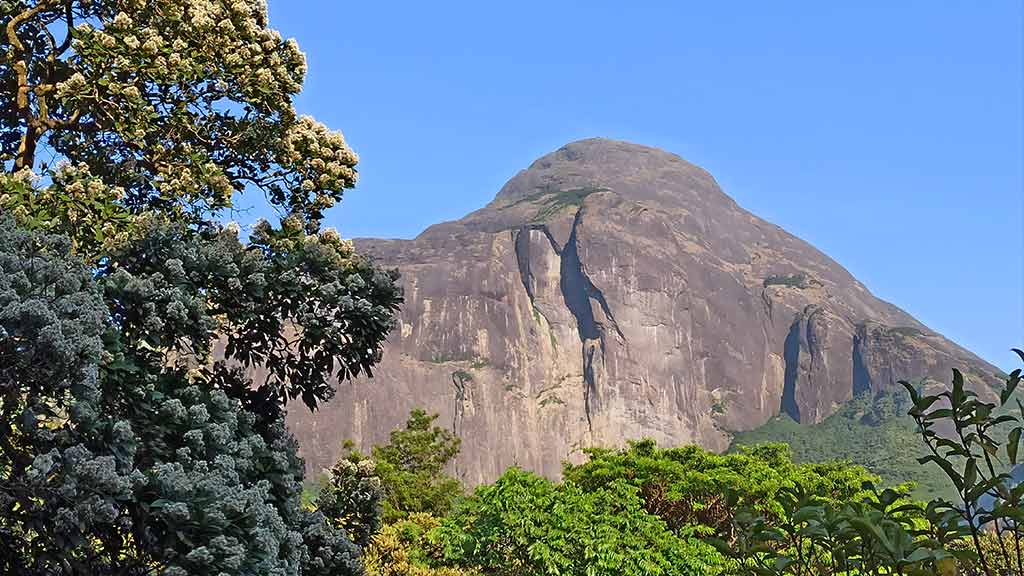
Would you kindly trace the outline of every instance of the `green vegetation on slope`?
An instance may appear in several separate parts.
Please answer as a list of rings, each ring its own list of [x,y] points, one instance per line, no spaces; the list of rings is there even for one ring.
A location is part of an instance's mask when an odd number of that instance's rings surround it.
[[[863,466],[881,477],[885,484],[896,485],[911,482],[915,483],[914,496],[925,499],[937,496],[951,497],[951,488],[939,475],[939,470],[920,465],[916,459],[925,455],[926,449],[921,442],[914,421],[906,414],[908,401],[898,394],[881,395],[875,398],[865,396],[856,398],[844,406],[835,414],[816,425],[801,425],[785,414],[781,414],[755,430],[736,433],[730,452],[740,447],[769,442],[780,442],[788,444],[796,462],[817,462],[831,460],[843,460]]]
[[[862,466],[881,477],[883,484],[893,486],[913,482],[912,496],[926,501],[936,497],[949,499],[956,498],[955,488],[935,465],[921,465],[917,459],[928,454],[914,421],[907,413],[911,406],[909,400],[903,392],[894,392],[875,396],[865,395],[854,398],[833,415],[818,424],[801,425],[787,415],[781,414],[757,429],[736,433],[729,451],[734,451],[743,446],[780,442],[789,444],[795,462],[817,462],[841,460]]]
[[[557,214],[567,207],[579,207],[585,198],[591,194],[608,190],[607,188],[595,186],[586,186],[562,190],[556,186],[546,186],[536,192],[521,198],[504,207],[508,208],[525,203],[536,203],[540,205],[537,212],[531,220],[532,223],[539,224],[545,222],[553,216]]]
[[[809,276],[804,272],[792,274],[777,274],[766,277],[763,281],[763,287],[767,288],[771,286],[785,286],[803,289],[808,288],[813,285],[820,283]]]

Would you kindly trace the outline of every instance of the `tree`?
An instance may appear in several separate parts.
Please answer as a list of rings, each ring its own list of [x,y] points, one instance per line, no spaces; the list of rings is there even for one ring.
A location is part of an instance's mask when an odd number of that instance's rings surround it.
[[[458,480],[444,473],[444,469],[458,454],[461,440],[449,431],[433,424],[438,415],[429,415],[421,409],[416,409],[411,412],[404,429],[391,431],[389,444],[373,447],[372,455],[384,492],[384,520],[388,523],[403,519],[412,513],[425,513],[440,517],[445,515],[462,493],[462,487]]]
[[[380,479],[376,474],[375,465],[372,460],[356,458],[343,458],[328,471],[328,475],[313,503],[313,508],[323,515],[326,520],[338,528],[344,530],[359,547],[367,547],[371,538],[380,528],[381,512],[381,503],[383,492]]]
[[[428,534],[439,526],[440,520],[462,496],[462,485],[455,479],[444,473],[444,469],[458,453],[460,440],[449,431],[434,425],[438,415],[429,415],[421,409],[413,409],[403,429],[392,430],[388,444],[372,447],[373,460],[354,450],[351,440],[344,444],[349,453],[327,471],[312,507],[334,526],[345,530],[358,545],[366,549],[367,573],[376,576],[457,576],[477,574],[473,569],[464,570],[437,565],[442,559],[440,546],[428,542]]]
[[[76,553],[60,559],[61,550],[51,546],[58,540],[73,542],[100,526],[108,526],[117,514],[108,502],[129,493],[135,481],[127,464],[133,448],[130,426],[101,419],[99,368],[106,307],[87,267],[67,256],[68,241],[58,236],[34,234],[16,228],[9,217],[0,217],[0,417],[0,571],[13,574],[28,573],[36,560],[74,566],[82,557]],[[77,490],[62,490],[69,485],[91,488],[105,487],[76,503]],[[91,458],[91,470],[75,465]]]
[[[293,111],[292,99],[301,86],[306,66],[296,44],[268,28],[265,3],[254,0],[9,0],[0,3],[0,92],[13,105],[0,111],[0,212],[14,216],[0,227],[12,234],[0,247],[0,257],[10,269],[2,302],[0,440],[0,538],[9,551],[0,567],[16,574],[348,574],[360,571],[360,549],[345,530],[299,505],[303,467],[283,423],[286,401],[300,399],[311,408],[332,396],[331,381],[371,372],[402,297],[394,273],[379,270],[332,230],[320,230],[321,217],[355,181],[356,157],[339,134]],[[279,226],[260,221],[243,242],[236,227],[220,223],[240,194],[261,192],[282,217]]]
[[[970,538],[981,574],[992,576],[998,573],[994,566],[1009,567],[1007,574],[1020,576],[1024,571],[1024,484],[1013,484],[1010,471],[1005,469],[1005,462],[1012,466],[1018,464],[1020,443],[1024,426],[1024,405],[1015,394],[1021,381],[1022,369],[1017,369],[1007,376],[997,402],[984,402],[976,392],[967,388],[961,371],[954,369],[951,387],[935,395],[922,394],[910,382],[901,382],[914,403],[909,413],[917,422],[923,443],[927,446],[929,454],[919,459],[920,463],[937,465],[956,488],[957,500],[935,499],[928,506],[931,523],[947,528],[950,538],[957,536]],[[995,533],[994,546],[988,548],[982,540],[982,534],[989,529]],[[942,423],[953,432],[941,435],[936,429]],[[997,438],[997,433],[1001,429],[1009,429],[1004,442]],[[1024,361],[1024,351],[1014,349],[1015,353]]]
[[[752,508],[770,516],[781,515],[783,508],[778,496],[782,491],[796,488],[815,493],[833,501],[847,501],[861,494],[863,482],[878,480],[862,468],[840,462],[794,465],[788,446],[781,444],[768,444],[743,448],[737,453],[719,455],[695,446],[659,449],[651,439],[632,442],[623,450],[595,448],[585,450],[589,460],[579,465],[566,464],[563,477],[588,491],[600,490],[621,481],[636,487],[647,511],[662,518],[674,531],[681,534],[712,535],[728,538],[731,524],[738,506]],[[727,501],[726,494],[733,494],[734,502]]]
[[[268,27],[266,3],[258,0],[4,0],[0,26],[4,31],[0,77],[9,105],[0,116],[0,157],[15,171],[36,168],[41,147],[84,167],[108,185],[125,189],[125,204],[134,210],[153,210],[199,216],[230,206],[233,194],[250,186],[265,192],[274,204],[303,217],[313,232],[324,210],[339,200],[343,189],[354,185],[356,156],[340,136],[310,118],[296,116],[291,98],[300,91],[307,67],[297,44]]]
[[[570,482],[556,484],[530,473],[511,468],[493,484],[479,487],[473,496],[460,503],[433,535],[444,547],[445,563],[479,569],[484,573],[505,576],[549,574],[600,576],[714,575],[722,569],[721,558],[712,548],[697,541],[676,537],[661,519],[646,512],[636,488],[623,482],[616,482],[600,490],[590,491]]]
[[[441,521],[431,515],[422,513],[412,513],[405,519],[383,527],[373,538],[372,545],[366,550],[366,566],[368,575],[373,576],[480,576],[480,572],[474,568],[461,568],[436,565],[442,563],[443,553],[440,543],[431,541],[431,534],[439,528]]]

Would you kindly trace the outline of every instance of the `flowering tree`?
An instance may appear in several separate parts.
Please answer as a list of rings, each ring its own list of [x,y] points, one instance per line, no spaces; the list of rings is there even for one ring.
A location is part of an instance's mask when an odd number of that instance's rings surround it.
[[[303,217],[312,226],[340,199],[342,190],[355,184],[357,158],[340,135],[312,119],[295,115],[291,98],[300,91],[306,69],[304,57],[295,42],[268,28],[266,3],[259,0],[5,0],[0,3],[0,23],[4,32],[0,78],[14,107],[6,106],[0,118],[0,156],[15,170],[37,167],[41,146],[87,167],[91,173],[128,194],[124,204],[134,210],[186,211],[197,216],[230,206],[233,194],[250,186],[265,192],[274,204]]]
[[[312,409],[334,393],[329,382],[371,371],[401,300],[394,273],[378,269],[319,221],[356,181],[356,157],[340,134],[295,113],[291,100],[301,87],[306,66],[297,45],[267,27],[266,5],[259,0],[0,0],[0,92],[6,105],[0,114],[0,376],[0,572],[19,574],[350,574],[360,572],[360,550],[346,529],[300,507],[303,466],[283,422],[286,402],[299,398]],[[241,193],[261,193],[280,214],[280,223],[259,222],[243,241],[236,226],[221,226],[223,215]]]

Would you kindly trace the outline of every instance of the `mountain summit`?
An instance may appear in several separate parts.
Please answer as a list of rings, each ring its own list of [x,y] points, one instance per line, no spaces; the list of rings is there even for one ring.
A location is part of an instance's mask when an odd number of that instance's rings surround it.
[[[620,141],[590,139],[571,143],[543,157],[513,177],[488,205],[457,221],[433,225],[414,240],[356,239],[357,248],[402,271],[406,302],[375,378],[341,386],[335,399],[314,414],[297,411],[290,420],[311,470],[319,470],[337,459],[342,439],[353,438],[363,447],[384,441],[415,406],[433,411],[463,439],[456,471],[470,484],[493,479],[512,464],[557,477],[563,460],[579,458],[582,446],[621,444],[627,440],[650,436],[663,445],[694,443],[713,449],[727,448],[731,431],[754,429],[782,411],[802,423],[820,422],[857,394],[892,390],[900,379],[947,380],[950,368],[959,367],[977,384],[994,383],[997,369],[933,331],[893,305],[876,298],[843,267],[807,243],[748,212],[722,192],[710,173],[666,151]]]

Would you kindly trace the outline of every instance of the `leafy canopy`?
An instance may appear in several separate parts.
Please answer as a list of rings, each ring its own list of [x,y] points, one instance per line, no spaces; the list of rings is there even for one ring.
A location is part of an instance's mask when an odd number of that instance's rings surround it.
[[[564,478],[588,491],[601,490],[620,482],[628,484],[637,489],[648,512],[662,518],[674,531],[684,534],[719,534],[728,529],[738,504],[772,514],[779,514],[783,510],[777,496],[781,491],[799,487],[835,500],[846,500],[861,493],[863,482],[876,479],[862,468],[837,462],[795,465],[785,444],[768,444],[744,449],[737,453],[719,455],[694,446],[660,449],[650,439],[630,443],[626,449],[618,450],[596,448],[585,450],[590,460],[580,465],[567,464],[564,470]],[[725,496],[731,492],[735,501],[730,502]]]
[[[300,399],[311,408],[333,396],[332,378],[345,379],[372,370],[401,299],[395,273],[380,270],[319,221],[356,180],[356,157],[339,134],[295,112],[291,101],[301,87],[306,66],[297,45],[268,27],[265,2],[255,0],[2,0],[0,4],[0,92],[10,105],[0,110],[0,267],[0,518],[0,552],[0,571],[24,574],[352,574],[360,572],[362,535],[300,506],[303,465],[283,424],[286,401]],[[246,239],[221,220],[244,192],[262,194],[281,216],[278,224],[259,222]]]
[[[479,568],[484,573],[505,576],[543,574],[610,576],[706,575],[719,573],[721,558],[711,547],[696,541],[677,537],[659,517],[647,513],[636,488],[624,482],[617,482],[600,490],[592,491],[570,482],[556,484],[531,473],[510,469],[492,485],[481,486],[471,497],[458,506],[436,531],[435,537],[444,547],[445,562],[460,566]]]
[[[381,481],[384,494],[383,517],[386,522],[392,522],[406,518],[410,513],[425,513],[440,517],[446,514],[454,503],[462,494],[462,487],[458,480],[445,473],[445,467],[458,455],[461,440],[451,432],[434,424],[438,416],[428,414],[421,409],[413,409],[404,428],[392,431],[388,444],[372,447],[372,458],[376,465],[376,472]]]
[[[935,498],[926,504],[907,501],[900,492],[889,489],[848,500],[830,500],[813,491],[787,490],[782,496],[783,514],[770,517],[744,506],[734,516],[732,529],[736,536],[730,543],[719,538],[715,545],[739,564],[741,574],[851,576],[864,574],[1018,576],[1024,573],[1024,485],[1005,469],[1020,463],[1020,443],[1024,426],[1024,405],[1016,396],[1021,380],[1020,368],[1006,376],[1004,387],[995,394],[999,401],[986,401],[967,386],[961,371],[953,370],[952,385],[933,395],[908,382],[901,382],[910,397],[909,416],[914,420],[925,454],[917,463],[936,467],[947,477],[956,498]],[[1024,359],[1024,351],[1014,351]]]

